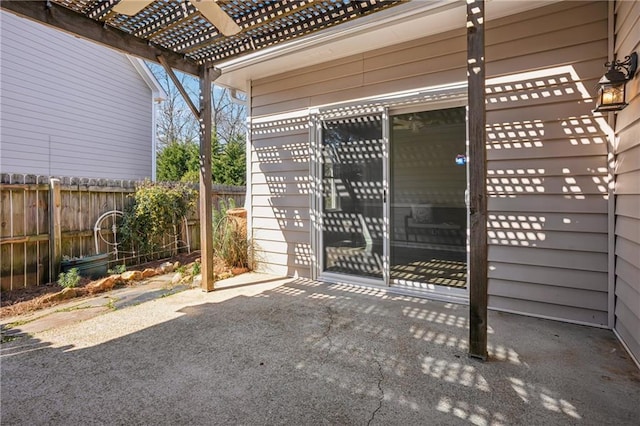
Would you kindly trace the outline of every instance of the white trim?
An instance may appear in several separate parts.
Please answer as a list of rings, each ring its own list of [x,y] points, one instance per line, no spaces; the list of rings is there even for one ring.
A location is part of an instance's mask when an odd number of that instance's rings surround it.
[[[331,42],[341,41],[372,30],[382,26],[398,24],[409,22],[419,17],[430,15],[459,7],[459,0],[440,0],[428,2],[405,2],[400,5],[347,22],[290,42],[276,45],[242,57],[217,64],[226,74],[246,67],[306,50],[313,47]]]
[[[369,289],[381,292],[384,295],[392,294],[393,295],[399,295],[447,303],[454,303],[462,305],[468,305],[468,300],[463,298],[453,296],[453,295],[434,294],[429,294],[422,292],[415,292],[408,289],[395,287],[387,287],[371,279],[367,280],[360,278],[360,280],[352,280],[344,281],[345,275],[332,275],[327,279],[322,279],[316,280],[328,285],[338,285],[361,288]]]
[[[155,101],[163,101],[166,99],[167,95],[158,81],[142,59],[128,55],[125,55],[129,60],[145,82],[149,87],[152,91],[153,95]]]
[[[411,41],[465,27],[464,2],[453,0],[420,1],[416,0],[398,5],[312,33],[306,36],[217,64],[224,72],[220,82],[230,87],[241,87],[247,79],[255,80],[281,74],[283,70],[291,71],[336,60],[395,45],[400,45]],[[487,1],[485,17],[488,21],[552,4],[560,0],[496,1]]]
[[[607,202],[608,262],[608,324],[609,328],[614,329],[615,325],[615,265],[616,261],[615,246],[615,222],[616,218],[615,207],[615,180],[616,175],[615,170],[616,166],[615,143],[615,113],[609,112],[607,119],[610,129],[607,136],[607,171],[608,177],[607,192],[608,198]],[[612,61],[614,57],[614,32],[615,6],[614,2],[608,2],[608,60]]]
[[[439,285],[427,285],[434,288],[427,288],[415,289],[405,285],[399,284],[393,284],[388,288],[392,291],[404,294],[407,294],[428,299],[455,303],[469,305],[468,288],[463,289]]]
[[[348,274],[344,274],[324,271],[319,274],[318,280],[324,282],[335,284],[352,285],[363,287],[373,288],[381,290],[388,290],[389,288],[385,286],[382,277],[378,278]]]
[[[317,159],[319,155],[319,146],[318,142],[319,138],[318,111],[309,111],[309,145],[311,153],[309,164],[309,175],[311,184],[309,194],[310,232],[311,268],[311,278],[315,280],[319,275],[321,266],[323,263],[323,250],[319,249],[317,241],[321,240],[320,232],[322,219],[318,212],[319,207],[321,204],[320,199],[321,195],[318,189],[317,177],[320,173]]]
[[[392,128],[390,124],[391,118],[389,107],[384,107],[382,114],[382,140],[383,138],[382,149],[383,153],[382,158],[382,179],[383,201],[383,251],[382,262],[383,282],[385,286],[389,287],[391,282],[390,277],[390,270],[391,264],[390,260],[391,250],[391,225],[390,221],[391,213],[391,204],[390,200],[391,196],[391,147],[390,143]]]
[[[141,77],[151,90],[152,94],[151,100],[152,116],[151,130],[152,140],[152,156],[151,160],[152,164],[152,171],[151,180],[156,182],[157,176],[157,110],[158,104],[166,99],[167,95],[151,71],[143,60],[129,55],[124,55],[127,57]]]
[[[448,101],[453,101],[460,100],[463,96],[466,102],[467,94],[467,81],[461,81],[448,84],[432,86],[426,86],[414,89],[354,99],[346,102],[340,102],[322,105],[314,107],[323,114],[334,113],[337,117],[346,116],[355,113],[360,115],[368,113],[378,113],[385,108],[390,108],[390,114],[395,114],[395,111],[401,108],[429,104],[439,105]],[[357,112],[350,112],[353,110]]]
[[[254,124],[258,124],[274,122],[291,119],[306,117],[311,111],[307,109],[302,109],[284,113],[262,116],[255,116],[251,119]]]
[[[246,108],[247,112],[246,123],[246,145],[245,152],[246,157],[245,162],[246,162],[245,195],[245,207],[247,214],[247,220],[246,224],[247,230],[247,237],[249,241],[249,248],[251,246],[253,239],[252,190],[252,157],[253,149],[252,126],[252,81],[246,82],[247,92]],[[250,262],[254,263],[253,258]]]
[[[598,328],[605,329],[609,329],[607,325],[603,325],[599,324],[582,321],[572,320],[564,318],[551,316],[543,315],[527,312],[523,312],[515,310],[499,308],[488,306],[488,309],[493,311],[510,313],[519,315],[537,318],[548,320],[558,321],[559,322],[573,324]]]
[[[424,112],[452,108],[467,107],[468,102],[466,92],[464,94],[460,94],[461,98],[457,99],[444,100],[438,101],[424,102],[409,106],[393,108],[390,109],[390,116],[400,115],[412,113]]]
[[[637,359],[632,352],[629,347],[619,334],[615,328],[612,329],[612,330],[619,341],[623,347],[629,355],[631,359],[636,365],[640,370],[640,359]]]
[[[152,154],[152,174],[151,179],[154,183],[157,179],[157,117],[158,111],[159,101],[152,100]]]
[[[249,102],[249,95],[244,91],[234,88],[228,88],[230,96],[231,99],[233,103],[244,106],[248,106]],[[238,97],[238,92],[245,93],[246,99],[242,99]],[[249,88],[248,90],[250,91],[250,86],[248,86]]]

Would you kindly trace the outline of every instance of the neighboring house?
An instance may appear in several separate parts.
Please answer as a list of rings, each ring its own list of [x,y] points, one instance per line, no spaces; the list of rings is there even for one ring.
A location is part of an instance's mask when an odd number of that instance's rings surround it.
[[[217,82],[248,92],[251,131],[248,152],[249,224],[260,270],[291,276],[386,287],[394,291],[462,302],[468,299],[466,280],[467,180],[465,165],[466,47],[464,2],[410,2],[290,43],[217,65],[224,72]],[[640,77],[627,83],[629,106],[614,118],[593,111],[595,88],[607,60],[640,51],[640,2],[561,2],[487,2],[487,120],[489,240],[489,307],[499,310],[613,329],[638,361],[640,357]]]
[[[155,105],[165,94],[142,61],[128,57],[115,51],[35,23],[8,13],[0,12],[0,172],[7,173],[116,179],[142,179],[155,177]]]

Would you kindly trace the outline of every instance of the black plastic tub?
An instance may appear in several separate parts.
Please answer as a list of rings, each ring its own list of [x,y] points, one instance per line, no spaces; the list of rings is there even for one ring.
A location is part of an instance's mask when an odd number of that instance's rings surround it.
[[[104,253],[95,255],[82,257],[77,259],[65,260],[61,261],[61,271],[66,272],[73,268],[77,268],[80,275],[88,278],[95,279],[103,277],[107,275],[110,253]]]

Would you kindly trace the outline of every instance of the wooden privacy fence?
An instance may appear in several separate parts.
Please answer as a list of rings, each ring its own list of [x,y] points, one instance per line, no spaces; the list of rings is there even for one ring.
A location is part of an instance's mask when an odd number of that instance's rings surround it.
[[[45,176],[0,174],[0,286],[3,291],[44,284],[55,280],[60,261],[63,256],[82,257],[97,254],[94,239],[94,226],[98,218],[106,212],[114,210],[122,211],[134,201],[132,196],[135,192],[137,182],[128,180],[112,180],[62,177],[57,179]],[[200,246],[198,209],[194,208],[183,223],[179,238],[190,243],[190,249],[197,250]],[[236,206],[243,206],[245,197],[245,187],[213,185],[213,204],[216,209],[220,200],[233,199]],[[111,252],[109,245],[99,238],[98,253]],[[135,258],[130,258],[130,263],[135,263]]]

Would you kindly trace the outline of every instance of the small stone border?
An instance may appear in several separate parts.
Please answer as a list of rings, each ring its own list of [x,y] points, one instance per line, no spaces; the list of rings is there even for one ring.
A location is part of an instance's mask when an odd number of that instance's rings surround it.
[[[93,295],[109,291],[119,285],[130,285],[135,282],[140,281],[157,276],[175,272],[170,283],[175,285],[180,284],[190,284],[194,287],[200,286],[202,279],[201,274],[192,275],[195,264],[200,263],[199,258],[196,261],[184,266],[185,273],[180,272],[176,272],[182,266],[179,261],[173,262],[166,262],[155,268],[148,268],[141,271],[137,270],[127,271],[121,274],[115,274],[93,281],[83,287],[78,287],[66,288],[58,292],[46,296],[41,299],[41,303],[46,304],[67,300],[88,295]],[[248,268],[232,268],[230,272],[224,272],[220,274],[215,274],[215,280],[221,280],[226,279],[249,271]]]

